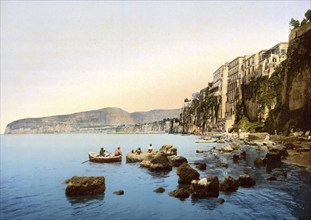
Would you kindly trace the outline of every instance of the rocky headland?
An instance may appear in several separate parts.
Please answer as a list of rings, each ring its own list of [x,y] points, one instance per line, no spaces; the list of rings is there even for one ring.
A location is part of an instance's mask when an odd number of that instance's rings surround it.
[[[8,124],[5,130],[5,134],[26,134],[49,133],[155,133],[168,132],[170,128],[171,119],[178,118],[181,111],[180,109],[164,110],[153,110],[146,112],[139,112],[129,113],[119,108],[104,108],[102,109],[65,115],[54,116],[39,118],[28,118],[15,121]]]

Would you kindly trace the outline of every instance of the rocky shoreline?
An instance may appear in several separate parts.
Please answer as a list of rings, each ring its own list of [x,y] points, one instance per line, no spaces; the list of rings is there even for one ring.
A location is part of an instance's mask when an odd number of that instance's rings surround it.
[[[281,136],[271,136],[267,133],[242,133],[235,135],[219,134],[217,135],[213,134],[218,145],[217,146],[206,150],[202,149],[196,149],[196,154],[204,154],[204,157],[222,157],[231,158],[234,164],[238,164],[242,160],[251,159],[255,167],[260,167],[265,166],[267,171],[267,176],[264,178],[269,181],[280,180],[287,178],[287,171],[282,168],[282,163],[291,163],[306,167],[310,169],[311,165],[311,142],[310,137],[300,136],[285,137]],[[228,175],[222,180],[217,176],[211,175],[200,177],[200,171],[205,171],[210,164],[206,162],[194,163],[195,166],[188,162],[187,158],[177,155],[178,147],[169,144],[165,144],[157,151],[147,152],[137,152],[134,149],[126,155],[126,163],[140,163],[140,168],[146,168],[152,172],[156,172],[163,171],[167,172],[172,171],[175,166],[178,178],[178,188],[168,193],[175,198],[187,198],[190,196],[198,198],[213,197],[218,197],[220,191],[227,192],[237,191],[239,187],[251,187],[256,185],[256,179],[246,172],[240,173],[237,178]],[[68,185],[66,192],[67,196],[92,195],[98,193],[104,193],[105,189],[105,181],[104,177],[90,177],[90,180],[86,180],[86,177],[74,177],[66,182]],[[249,150],[261,152],[257,158],[250,158]],[[226,169],[230,166],[226,163],[220,163],[216,166]],[[154,189],[156,193],[163,193],[165,188]],[[221,197],[218,202],[223,203],[224,201]],[[124,195],[124,190],[122,193],[116,195]],[[100,186],[100,190],[96,189]],[[210,140],[210,138],[204,138]]]
[[[288,137],[282,136],[272,136],[271,139],[276,142],[281,144],[284,145],[288,153],[288,155],[284,161],[283,162],[297,165],[306,167],[311,170],[311,139],[305,136],[292,136]]]

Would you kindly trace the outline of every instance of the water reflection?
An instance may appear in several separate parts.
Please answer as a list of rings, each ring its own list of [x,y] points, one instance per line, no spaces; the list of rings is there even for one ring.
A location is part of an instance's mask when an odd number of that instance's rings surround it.
[[[170,176],[169,173],[173,171],[149,171],[148,169],[148,174],[155,178],[166,178]]]
[[[75,205],[84,205],[96,203],[104,200],[105,194],[101,194],[103,195],[96,195],[84,196],[80,196],[72,197],[66,196],[67,200],[74,206]]]
[[[219,206],[222,204],[220,203],[218,198],[210,197],[212,198],[199,198],[191,197],[191,201],[193,205],[198,205],[205,210],[214,210]]]

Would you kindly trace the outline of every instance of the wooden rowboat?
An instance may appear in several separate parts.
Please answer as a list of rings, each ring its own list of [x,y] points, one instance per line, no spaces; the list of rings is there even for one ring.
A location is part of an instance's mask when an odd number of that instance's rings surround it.
[[[122,160],[122,155],[116,156],[115,156],[111,154],[107,154],[104,156],[97,154],[99,153],[94,152],[90,152],[88,153],[89,159],[91,162],[106,163],[117,162],[121,162]]]

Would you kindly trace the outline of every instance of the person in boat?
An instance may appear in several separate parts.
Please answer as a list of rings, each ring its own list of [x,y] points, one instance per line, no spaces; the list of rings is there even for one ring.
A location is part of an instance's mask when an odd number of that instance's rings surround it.
[[[115,151],[115,156],[123,155],[122,154],[122,153],[120,149],[120,147],[118,147]]]
[[[105,149],[102,147],[100,150],[99,155],[101,156],[105,156]]]
[[[148,153],[151,153],[153,150],[152,144],[150,144],[148,148]]]

